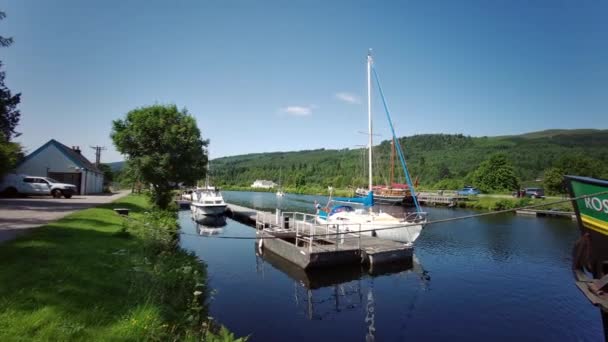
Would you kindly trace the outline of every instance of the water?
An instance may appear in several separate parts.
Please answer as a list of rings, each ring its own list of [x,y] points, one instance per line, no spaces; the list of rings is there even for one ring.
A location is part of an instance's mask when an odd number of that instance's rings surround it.
[[[211,314],[238,335],[251,335],[251,341],[337,341],[468,340],[493,340],[600,341],[603,337],[600,314],[575,287],[570,269],[571,260],[570,251],[578,235],[576,224],[566,219],[521,217],[508,214],[428,226],[417,241],[414,265],[397,265],[391,268],[368,270],[358,267],[308,274],[271,255],[257,256],[254,240],[217,239],[198,235],[201,227],[206,235],[255,237],[253,229],[229,219],[222,228],[210,229],[192,222],[189,211],[180,214],[183,247],[194,252],[208,264],[210,286],[215,290],[211,305]],[[252,207],[312,211],[314,200],[327,200],[323,197],[288,195],[278,200],[273,193],[222,192],[226,200]],[[462,216],[473,212],[459,209],[427,208],[431,219]]]

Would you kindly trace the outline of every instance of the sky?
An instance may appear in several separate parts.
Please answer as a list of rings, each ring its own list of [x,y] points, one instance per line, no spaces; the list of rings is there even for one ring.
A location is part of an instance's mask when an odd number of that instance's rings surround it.
[[[0,35],[14,38],[14,45],[0,50],[8,88],[22,94],[19,140],[30,153],[52,137],[69,146],[79,145],[90,159],[94,159],[93,145],[105,146],[102,163],[123,160],[110,140],[111,123],[133,109],[152,104],[175,104],[195,117],[204,138],[210,139],[211,158],[249,153],[325,148],[353,148],[366,144],[367,119],[366,98],[366,54],[371,47],[398,136],[431,133],[460,133],[473,136],[509,135],[554,128],[608,128],[608,1],[314,1],[247,1],[59,0],[54,1],[0,0],[0,9],[8,15],[0,24]],[[390,137],[376,89],[373,93],[374,140],[384,140]]]

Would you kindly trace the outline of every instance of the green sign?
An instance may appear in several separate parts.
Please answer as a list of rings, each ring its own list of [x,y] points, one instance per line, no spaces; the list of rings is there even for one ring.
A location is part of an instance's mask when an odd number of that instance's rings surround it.
[[[577,200],[578,207],[583,223],[590,228],[604,233],[608,233],[608,194],[606,193],[599,195],[592,195],[599,193],[608,191],[608,187],[582,183],[574,180],[571,182],[574,194],[577,197],[585,195],[590,195],[592,196]],[[589,227],[590,225],[594,227]]]

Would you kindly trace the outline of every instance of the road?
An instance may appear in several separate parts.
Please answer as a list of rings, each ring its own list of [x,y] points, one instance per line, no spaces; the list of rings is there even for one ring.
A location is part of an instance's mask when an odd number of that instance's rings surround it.
[[[0,198],[0,243],[4,241],[10,240],[30,230],[61,218],[77,211],[97,206],[101,204],[108,203],[125,196],[131,191],[122,191],[111,195],[97,195],[75,196],[70,199],[57,199],[49,197],[7,198]]]

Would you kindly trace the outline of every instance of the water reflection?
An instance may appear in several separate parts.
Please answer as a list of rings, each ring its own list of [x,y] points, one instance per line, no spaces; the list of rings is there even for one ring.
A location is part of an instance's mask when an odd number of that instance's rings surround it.
[[[204,236],[210,236],[217,235],[223,232],[224,228],[227,224],[225,216],[221,215],[222,216],[205,216],[199,220],[195,220],[194,217],[192,219],[196,225],[196,229],[198,234]]]
[[[305,270],[289,262],[283,258],[270,251],[261,251],[257,242],[254,246],[256,258],[256,272],[264,278],[266,264],[282,272],[294,281],[294,301],[297,307],[304,313],[306,318],[310,320],[325,320],[336,314],[347,311],[358,310],[364,308],[366,313],[364,323],[368,327],[366,340],[373,341],[375,330],[374,278],[387,275],[407,274],[416,273],[426,288],[431,279],[415,256],[411,262],[396,263],[367,267],[360,265],[355,265],[337,268]],[[366,291],[365,287],[365,283],[369,283]]]

